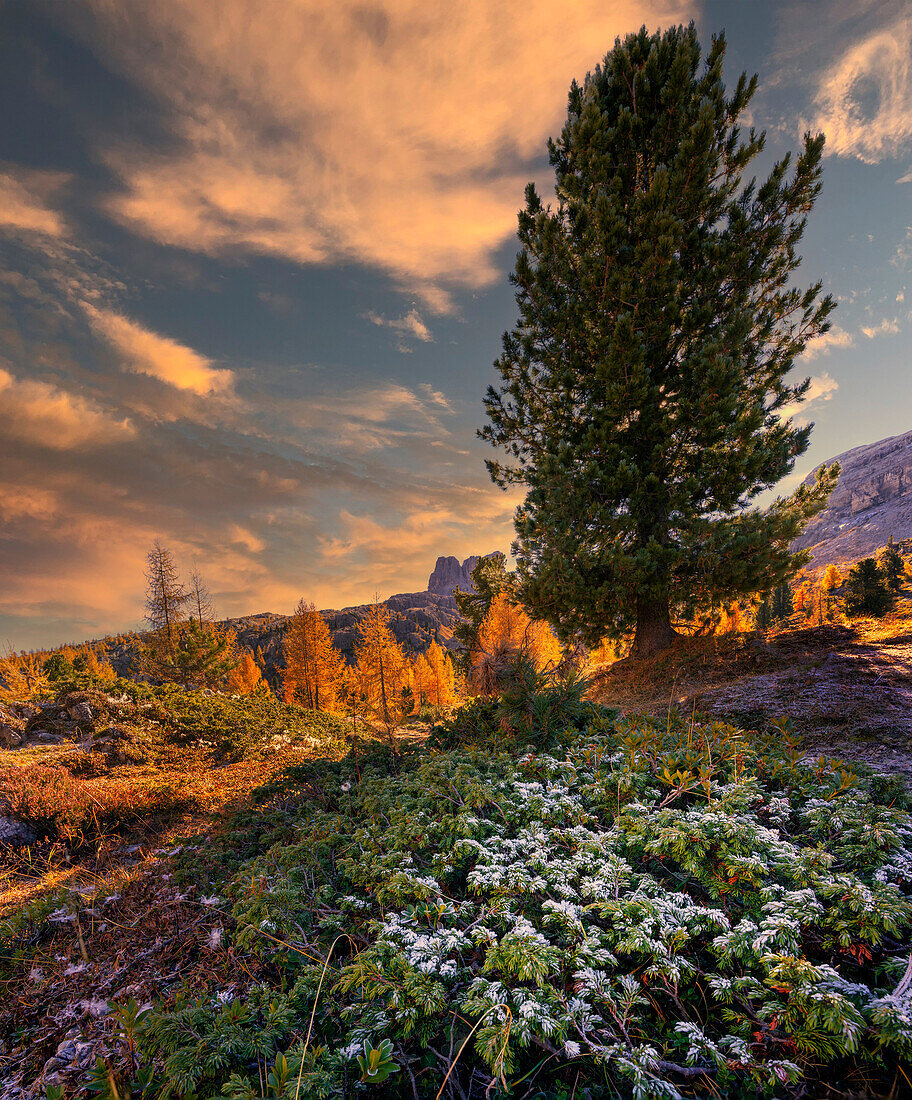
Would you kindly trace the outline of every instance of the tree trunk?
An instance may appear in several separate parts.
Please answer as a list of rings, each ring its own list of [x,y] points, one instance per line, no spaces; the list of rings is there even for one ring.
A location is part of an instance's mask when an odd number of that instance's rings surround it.
[[[647,658],[670,646],[680,635],[673,629],[670,619],[669,598],[665,597],[653,598],[639,597],[637,601],[637,619],[634,639],[629,656],[639,659]]]

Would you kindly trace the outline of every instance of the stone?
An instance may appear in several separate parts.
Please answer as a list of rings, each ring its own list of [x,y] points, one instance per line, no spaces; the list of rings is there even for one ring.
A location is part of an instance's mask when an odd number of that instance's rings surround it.
[[[0,748],[16,748],[22,744],[22,736],[20,731],[11,725],[4,723],[0,723]]]
[[[10,816],[2,815],[0,819],[0,845],[12,847],[23,847],[30,846],[38,841],[38,833],[28,824]]]

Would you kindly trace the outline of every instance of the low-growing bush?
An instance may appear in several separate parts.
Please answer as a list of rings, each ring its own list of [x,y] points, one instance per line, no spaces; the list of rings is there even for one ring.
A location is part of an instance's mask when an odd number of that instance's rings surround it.
[[[911,947],[912,821],[888,791],[826,761],[804,767],[784,730],[766,738],[719,723],[693,726],[675,715],[660,723],[590,711],[586,729],[548,733],[548,751],[498,752],[495,743],[401,756],[368,753],[326,766],[311,764],[264,791],[280,844],[263,835],[251,841],[252,858],[205,885],[232,906],[234,950],[259,955],[275,976],[238,1000],[198,989],[148,1015],[139,1047],[164,1095],[259,1097],[268,1072],[277,1097],[351,1096],[371,1087],[368,1067],[384,1066],[383,1096],[428,1098],[499,1092],[507,1096],[672,1097],[700,1094],[735,1097],[815,1095],[815,1081],[852,1078],[854,1089],[890,1087],[898,1063],[912,1056],[912,1005],[899,982]],[[465,714],[449,728],[455,740]]]
[[[187,690],[168,685],[153,689],[153,699],[166,712],[161,721],[175,743],[210,745],[226,756],[238,758],[254,748],[275,738],[332,753],[345,749],[348,725],[340,716],[284,703],[272,695],[235,696]]]

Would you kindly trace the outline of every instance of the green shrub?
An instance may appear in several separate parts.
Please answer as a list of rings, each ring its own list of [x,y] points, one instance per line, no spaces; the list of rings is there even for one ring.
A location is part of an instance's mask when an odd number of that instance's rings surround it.
[[[880,569],[875,559],[867,558],[859,561],[852,568],[845,583],[844,596],[844,609],[849,616],[861,615],[882,616],[893,606],[894,596],[888,582],[888,578]]]
[[[384,1081],[383,1096],[434,1098],[451,1066],[445,1097],[500,1083],[507,1095],[671,1097],[699,1093],[741,1097],[814,1095],[814,1080],[852,1077],[858,1088],[892,1079],[897,1060],[912,1056],[912,1013],[904,999],[891,996],[907,960],[912,913],[912,820],[887,791],[827,761],[806,767],[784,728],[769,736],[745,733],[727,725],[621,718],[590,708],[586,728],[574,736],[548,733],[549,750],[508,755],[491,742],[439,752],[366,753],[324,766],[313,762],[263,791],[280,843],[260,834],[250,860],[233,866],[217,891],[232,906],[234,951],[257,955],[267,975],[236,1005],[201,992],[150,1015],[141,1045],[166,1094],[260,1096],[256,1066],[287,1065],[285,1096],[355,1095],[367,1046],[403,1070]],[[465,713],[443,733],[455,741],[467,734]],[[475,704],[489,733],[499,722]]]

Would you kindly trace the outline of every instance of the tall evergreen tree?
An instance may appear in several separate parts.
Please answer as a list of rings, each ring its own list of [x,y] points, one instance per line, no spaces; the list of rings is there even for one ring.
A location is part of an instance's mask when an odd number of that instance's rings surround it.
[[[850,571],[845,583],[843,596],[845,612],[851,616],[861,615],[882,616],[893,605],[894,595],[875,558],[866,558],[857,562]]]
[[[528,494],[516,514],[519,595],[536,616],[548,618],[562,639],[594,643],[635,629],[633,652],[643,656],[672,642],[671,610],[690,612],[781,584],[808,556],[789,553],[789,544],[825,502],[839,469],[823,468],[814,483],[762,511],[747,508],[753,497],[788,473],[808,444],[810,426],[795,427],[785,411],[806,394],[809,381],[787,382],[789,372],[809,340],[826,330],[834,301],[816,284],[803,291],[789,286],[806,220],[820,189],[823,137],[807,135],[792,172],[787,155],[759,187],[744,172],[764,147],[764,134],[741,132],[738,123],[757,86],[743,75],[730,95],[722,82],[725,37],[715,37],[704,64],[693,25],[650,36],[645,29],[620,41],[582,85],[571,85],[567,124],[549,149],[556,176],[556,205],[545,205],[531,183],[519,219],[520,251],[513,276],[520,317],[496,364],[502,386],[487,390],[485,440],[507,452],[507,461],[487,463],[497,485],[525,484]]]
[[[898,592],[902,587],[906,569],[904,559],[897,548],[891,534],[886,547],[883,550],[880,557],[880,566],[889,587],[894,592]]]
[[[774,589],[772,595],[772,606],[771,611],[773,620],[778,622],[786,620],[790,617],[793,612],[793,604],[791,591],[787,582],[783,582]]]

